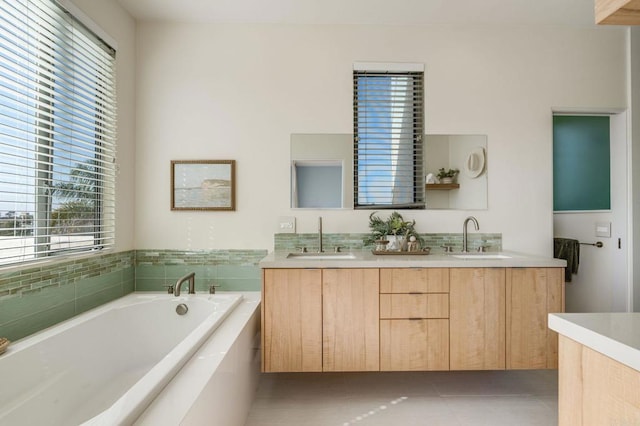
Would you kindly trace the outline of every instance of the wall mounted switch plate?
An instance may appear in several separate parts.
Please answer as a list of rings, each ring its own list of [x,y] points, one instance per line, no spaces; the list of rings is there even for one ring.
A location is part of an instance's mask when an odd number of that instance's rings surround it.
[[[288,217],[278,217],[277,232],[280,233],[296,233],[296,221],[295,217],[286,216]]]
[[[611,236],[611,222],[596,222],[595,231],[596,238],[597,237],[603,237],[610,238]]]

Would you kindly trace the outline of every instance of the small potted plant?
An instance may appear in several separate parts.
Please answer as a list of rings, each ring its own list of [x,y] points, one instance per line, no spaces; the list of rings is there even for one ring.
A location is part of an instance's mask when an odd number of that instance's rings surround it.
[[[411,236],[416,237],[417,241],[422,242],[422,239],[415,229],[415,220],[411,221],[405,221],[400,213],[394,211],[386,221],[382,219],[373,212],[370,215],[369,226],[372,232],[363,242],[367,245],[377,245],[377,241],[382,240],[389,240],[387,250],[406,250],[406,243]]]
[[[441,183],[445,184],[449,184],[454,183],[455,179],[459,172],[459,169],[451,169],[445,170],[444,168],[440,168],[438,172],[437,176],[440,182]]]

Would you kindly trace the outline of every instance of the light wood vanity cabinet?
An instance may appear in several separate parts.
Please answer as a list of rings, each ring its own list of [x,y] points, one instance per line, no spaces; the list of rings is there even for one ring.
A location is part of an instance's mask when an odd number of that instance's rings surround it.
[[[450,370],[492,370],[505,369],[505,268],[451,268],[450,274]]]
[[[558,334],[548,328],[548,313],[555,313],[564,312],[564,277],[562,268],[508,268],[506,278],[506,307],[507,311],[506,336],[506,369],[554,369],[558,367]]]
[[[322,372],[322,269],[263,269],[262,306],[262,342],[263,372]]]
[[[262,337],[263,359],[263,372],[373,371],[379,371],[379,280],[378,269],[263,269]]]
[[[452,370],[498,369],[557,369],[557,334],[547,328],[548,313],[564,312],[564,285],[562,268],[451,268],[450,313],[451,344],[450,353]]]
[[[263,269],[262,337],[263,371],[270,372],[467,370],[532,369],[557,368],[557,334],[547,328],[547,313],[564,312],[564,291],[563,268],[380,268],[308,269]]]
[[[379,339],[379,278],[378,269],[324,269],[322,278],[323,348],[323,371],[378,371],[380,367],[379,358],[380,354]]]
[[[414,268],[410,269],[380,269],[380,370],[385,371],[408,371],[449,370],[449,274],[446,268]]]

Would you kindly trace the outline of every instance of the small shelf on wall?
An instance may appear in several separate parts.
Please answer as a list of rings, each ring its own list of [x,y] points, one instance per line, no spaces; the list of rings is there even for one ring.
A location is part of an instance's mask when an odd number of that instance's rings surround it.
[[[456,183],[451,183],[453,184],[426,184],[426,190],[448,190],[459,189],[460,185]]]

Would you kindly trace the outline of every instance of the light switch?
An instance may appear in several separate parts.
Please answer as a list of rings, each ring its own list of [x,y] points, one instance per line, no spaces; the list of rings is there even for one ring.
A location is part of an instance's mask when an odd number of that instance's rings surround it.
[[[295,226],[296,222],[295,217],[292,217],[289,216],[285,217],[279,217],[278,220],[277,232],[280,233],[295,233]]]
[[[595,233],[596,237],[603,237],[610,238],[611,236],[611,222],[597,222],[596,225]]]

